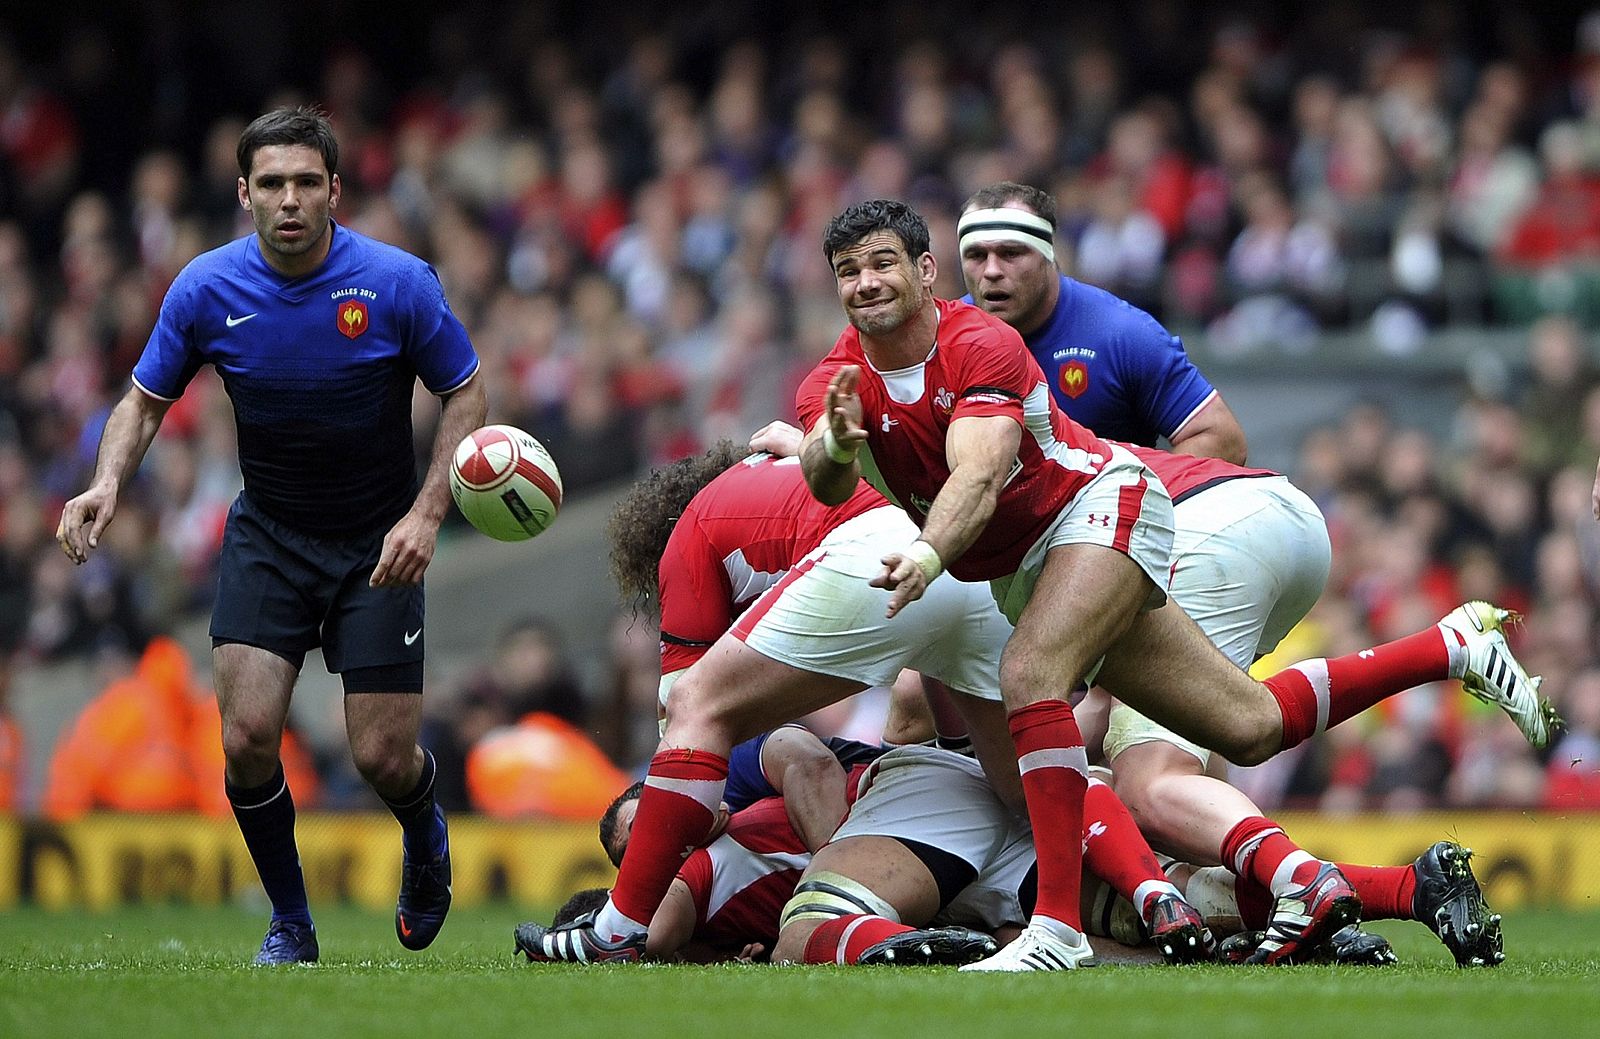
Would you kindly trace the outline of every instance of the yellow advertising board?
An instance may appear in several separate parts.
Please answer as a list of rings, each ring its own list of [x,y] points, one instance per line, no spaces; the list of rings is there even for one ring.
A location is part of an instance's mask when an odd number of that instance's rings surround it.
[[[27,901],[44,906],[101,908],[136,902],[220,903],[259,887],[255,871],[234,821],[195,815],[97,815],[63,824],[0,817],[0,907]],[[608,885],[616,873],[600,849],[594,825],[556,822],[509,823],[459,816],[451,820],[453,890],[457,906],[504,899],[526,904],[558,903],[577,888]],[[392,907],[401,867],[400,836],[396,822],[385,814],[300,814],[296,838],[311,900],[345,902],[379,909]]]
[[[48,907],[102,908],[137,902],[220,903],[259,889],[255,872],[233,820],[192,815],[97,815],[62,824],[0,816],[0,908],[27,902]],[[1326,814],[1284,813],[1274,816],[1302,846],[1324,858],[1367,864],[1404,864],[1442,836],[1458,840],[1475,850],[1474,866],[1497,910],[1537,904],[1600,911],[1600,815],[1509,813]],[[615,872],[601,853],[593,824],[540,821],[519,824],[458,815],[451,820],[455,900],[458,906],[497,900],[544,905],[557,903],[577,888],[610,884]],[[401,864],[398,825],[386,814],[303,814],[298,819],[297,835],[309,893],[314,902],[345,902],[380,909],[392,907]]]

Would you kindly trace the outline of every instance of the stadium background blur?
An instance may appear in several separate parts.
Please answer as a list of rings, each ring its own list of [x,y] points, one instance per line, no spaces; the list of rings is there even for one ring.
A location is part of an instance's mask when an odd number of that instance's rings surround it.
[[[585,818],[653,749],[657,633],[612,594],[600,536],[609,504],[639,473],[791,413],[793,386],[843,327],[819,233],[840,207],[869,196],[906,197],[931,219],[944,297],[961,295],[953,218],[968,191],[1003,177],[1046,186],[1060,201],[1063,267],[1148,309],[1177,333],[1241,418],[1255,463],[1283,469],[1324,508],[1336,548],[1329,593],[1281,650],[1286,658],[1340,653],[1429,624],[1463,598],[1491,598],[1528,615],[1515,647],[1572,727],[1543,755],[1450,684],[1415,690],[1239,780],[1267,809],[1308,809],[1328,841],[1418,812],[1516,810],[1450,818],[1458,833],[1532,820],[1502,842],[1542,879],[1600,855],[1580,813],[1600,806],[1600,669],[1595,652],[1600,532],[1588,509],[1600,427],[1600,9],[1552,5],[1539,14],[1491,3],[1080,3],[1054,13],[932,3],[818,4],[779,16],[762,4],[472,3],[447,13],[422,3],[319,5],[312,21],[243,0],[222,4],[34,5],[0,14],[0,850],[0,903],[226,895],[255,883],[232,830],[170,813],[222,811],[205,625],[223,516],[240,483],[227,398],[207,371],[173,410],[97,556],[74,569],[51,540],[62,501],[87,484],[100,431],[176,273],[193,255],[251,230],[235,199],[234,143],[247,118],[281,103],[316,102],[341,135],[342,221],[434,263],[483,360],[493,420],[521,425],[549,445],[568,485],[565,515],[529,545],[492,545],[452,515],[430,575],[428,726],[447,807],[503,819]],[[347,761],[336,685],[312,656],[294,704],[303,841],[312,887],[362,898],[357,843],[378,822],[352,812],[378,807]],[[457,867],[476,839],[503,851],[478,893],[540,892],[504,874],[569,837],[578,873],[589,829],[536,824],[470,830]],[[875,740],[882,699],[868,694],[816,721],[825,729]],[[373,901],[392,899],[391,842],[381,842]],[[419,400],[418,443],[431,439],[432,404]],[[214,844],[228,877],[196,880],[205,869]]]

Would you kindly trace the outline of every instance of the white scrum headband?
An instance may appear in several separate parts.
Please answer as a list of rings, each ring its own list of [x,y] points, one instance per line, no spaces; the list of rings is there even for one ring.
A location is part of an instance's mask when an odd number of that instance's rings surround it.
[[[1055,260],[1053,241],[1053,230],[1046,220],[1030,212],[1014,208],[993,208],[970,211],[960,217],[958,223],[958,249],[963,252],[971,243],[1017,242],[1037,250],[1053,264]]]

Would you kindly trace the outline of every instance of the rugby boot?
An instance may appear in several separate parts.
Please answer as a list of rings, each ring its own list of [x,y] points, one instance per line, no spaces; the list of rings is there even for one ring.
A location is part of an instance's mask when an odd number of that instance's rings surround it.
[[[316,963],[319,958],[319,948],[313,925],[279,920],[273,920],[252,963],[258,966],[271,966],[301,963]]]
[[[1036,923],[1030,923],[1015,940],[987,958],[961,966],[958,970],[978,972],[1021,972],[1066,970],[1095,965],[1092,950],[1086,936],[1079,934],[1075,943],[1070,943],[1058,937],[1044,926]]]
[[[517,951],[525,955],[530,962],[574,962],[578,963],[635,962],[643,957],[647,936],[644,931],[609,942],[597,935],[594,925],[599,909],[584,914],[565,924],[553,927],[531,922],[520,924],[515,928],[514,937]]]
[[[441,809],[435,806],[435,824],[441,835],[443,852],[432,861],[414,861],[408,853],[404,859],[401,884],[395,916],[396,935],[405,948],[415,951],[423,949],[432,943],[442,927],[451,904],[451,863],[448,834]]]
[[[1499,915],[1490,910],[1470,865],[1472,851],[1452,841],[1439,841],[1421,854],[1413,865],[1416,881],[1412,904],[1414,917],[1432,930],[1451,953],[1458,966],[1498,966],[1505,958]]]
[[[963,927],[952,926],[908,931],[893,935],[863,950],[857,961],[860,965],[936,965],[959,966],[972,963],[996,952],[998,946],[992,936]]]
[[[1333,863],[1321,862],[1316,874],[1308,884],[1277,897],[1263,940],[1246,962],[1272,964],[1291,962],[1306,955],[1342,928],[1359,920],[1361,905],[1358,895],[1339,869]]]
[[[1145,926],[1150,939],[1168,964],[1177,965],[1214,961],[1216,957],[1216,942],[1202,915],[1182,898],[1172,893],[1160,893],[1149,901],[1149,918]]]
[[[1466,674],[1461,679],[1464,688],[1477,699],[1498,706],[1509,715],[1532,746],[1544,749],[1564,723],[1549,700],[1539,696],[1541,678],[1529,676],[1511,652],[1504,633],[1505,626],[1518,620],[1518,614],[1483,601],[1471,601],[1458,607],[1439,622],[1440,626],[1454,632],[1462,641],[1467,652]]]

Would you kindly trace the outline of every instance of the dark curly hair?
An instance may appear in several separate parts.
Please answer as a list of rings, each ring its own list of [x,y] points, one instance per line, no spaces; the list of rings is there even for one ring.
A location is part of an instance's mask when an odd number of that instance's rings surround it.
[[[893,232],[900,240],[907,253],[913,260],[930,251],[930,232],[925,219],[914,209],[904,202],[888,199],[874,199],[852,205],[834,218],[825,229],[822,243],[825,256],[831,266],[835,254],[860,242],[875,231]]]
[[[636,609],[643,611],[656,597],[659,563],[674,525],[694,496],[718,475],[751,453],[746,449],[724,439],[703,454],[656,469],[639,483],[614,507],[606,529],[610,548],[610,574],[624,597],[633,601]]]

